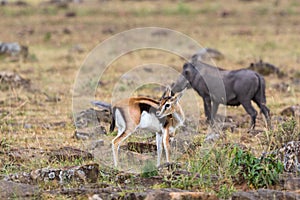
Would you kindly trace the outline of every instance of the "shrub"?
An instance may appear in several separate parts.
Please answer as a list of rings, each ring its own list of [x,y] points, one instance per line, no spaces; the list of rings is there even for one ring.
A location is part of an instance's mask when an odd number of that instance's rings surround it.
[[[290,119],[280,124],[279,125],[276,129],[270,131],[266,131],[262,138],[262,144],[266,146],[267,147],[267,151],[275,151],[281,148],[287,143],[291,141],[299,141],[300,139],[300,132],[297,126],[297,122],[294,118],[290,118]]]
[[[276,154],[269,154],[264,157],[257,158],[249,151],[245,151],[237,147],[235,147],[233,151],[233,158],[231,162],[231,169],[239,172],[237,178],[236,176],[237,181],[247,181],[247,183],[250,187],[254,187],[255,189],[269,186],[274,185],[279,182],[279,176],[283,171],[283,165],[277,158]]]

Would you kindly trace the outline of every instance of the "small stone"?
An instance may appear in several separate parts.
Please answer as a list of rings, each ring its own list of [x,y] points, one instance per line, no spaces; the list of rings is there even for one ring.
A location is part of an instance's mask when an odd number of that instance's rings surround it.
[[[284,115],[289,117],[290,116],[296,117],[300,117],[300,105],[296,104],[298,105],[294,105],[286,108],[279,113],[282,115]]]
[[[83,132],[78,131],[76,130],[74,134],[74,137],[79,140],[87,140],[91,138],[91,134]]]
[[[100,139],[99,141],[98,139],[95,143],[95,148],[98,148],[104,146],[104,140]]]

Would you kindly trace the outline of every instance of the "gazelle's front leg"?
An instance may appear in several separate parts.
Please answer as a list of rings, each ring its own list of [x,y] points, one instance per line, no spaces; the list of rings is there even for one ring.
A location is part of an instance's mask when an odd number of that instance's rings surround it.
[[[170,161],[170,142],[169,144],[170,137],[169,130],[170,129],[166,128],[164,129],[163,130],[163,143],[166,156],[166,160],[168,164]]]
[[[160,133],[156,132],[156,137],[157,153],[157,167],[160,166],[161,157],[162,153],[162,142],[163,144],[162,139],[162,133]]]

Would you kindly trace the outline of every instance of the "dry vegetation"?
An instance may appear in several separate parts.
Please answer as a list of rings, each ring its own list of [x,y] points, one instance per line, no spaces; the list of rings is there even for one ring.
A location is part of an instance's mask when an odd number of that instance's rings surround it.
[[[251,62],[256,62],[262,59],[275,65],[288,76],[282,78],[272,75],[266,77],[267,104],[271,111],[275,128],[278,124],[278,117],[283,109],[292,105],[299,104],[300,94],[299,83],[292,83],[296,79],[300,80],[300,45],[299,41],[300,29],[300,3],[296,0],[249,1],[229,0],[224,3],[220,1],[110,1],[86,0],[82,3],[70,3],[65,6],[60,6],[36,0],[27,0],[28,6],[5,5],[0,7],[0,42],[18,42],[29,47],[29,55],[27,59],[12,62],[10,57],[0,56],[0,71],[13,71],[30,80],[31,88],[13,87],[0,91],[0,149],[2,153],[11,148],[37,148],[51,150],[66,146],[88,149],[86,141],[80,141],[73,137],[75,129],[72,116],[72,105],[73,85],[80,67],[94,47],[112,35],[134,28],[152,26],[169,28],[186,34],[204,46],[217,49],[225,55],[225,59],[216,61],[216,65],[228,69],[235,69],[248,67]],[[94,95],[99,99],[109,102],[112,90],[121,75],[138,65],[149,63],[158,63],[171,66],[180,71],[184,60],[172,54],[156,50],[143,50],[127,54],[112,63],[102,81],[101,91],[106,91]],[[1,176],[16,172],[27,171],[43,167],[71,166],[79,163],[60,162],[33,157],[21,162],[12,160],[5,155],[1,153],[0,172]],[[247,133],[249,119],[242,108],[227,108],[227,114],[233,117],[235,123],[245,123],[232,133],[226,131],[227,137],[224,142],[238,142],[250,147],[256,147],[256,151],[261,151],[260,139]],[[192,105],[186,105],[188,115],[192,116],[200,136],[207,133],[201,99],[196,97],[199,101],[200,111],[200,124]],[[139,94],[149,95],[156,98],[160,95],[151,88],[145,87]],[[277,83],[289,83],[288,91],[280,91],[272,86]],[[260,115],[257,129],[265,132],[265,127]],[[55,185],[42,185],[43,189],[56,188]],[[75,17],[66,17],[68,13],[75,13]],[[55,198],[50,195],[45,195],[45,198]],[[209,191],[217,191],[212,187]],[[192,103],[185,99],[186,104]],[[127,90],[125,85],[121,90]],[[194,93],[189,91],[190,96]],[[197,190],[202,190],[200,186]]]

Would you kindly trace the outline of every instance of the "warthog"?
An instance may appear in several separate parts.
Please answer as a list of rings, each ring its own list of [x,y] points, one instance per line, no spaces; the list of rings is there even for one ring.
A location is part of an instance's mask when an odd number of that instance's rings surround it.
[[[268,127],[270,127],[270,119],[269,110],[266,105],[265,88],[265,83],[264,79],[260,74],[248,69],[230,70],[226,70],[214,67],[208,64],[198,61],[192,61],[192,63],[188,62],[184,64],[182,73],[176,82],[172,87],[172,92],[176,93],[182,91],[183,89],[192,87],[203,99],[204,103],[205,116],[206,116],[208,122],[213,122],[218,109],[219,104],[222,104],[232,106],[237,106],[242,105],[246,111],[251,117],[251,123],[250,130],[255,128],[257,112],[252,106],[251,101],[252,100],[257,104],[266,119]]]

